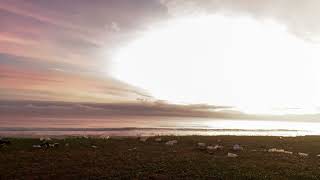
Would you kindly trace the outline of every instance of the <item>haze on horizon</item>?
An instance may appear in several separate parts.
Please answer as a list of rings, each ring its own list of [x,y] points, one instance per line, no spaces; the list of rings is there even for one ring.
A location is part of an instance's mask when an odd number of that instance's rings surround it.
[[[134,115],[133,111],[137,111],[144,115],[160,115],[196,116],[201,112],[219,111],[230,115],[236,113],[241,118],[241,112],[252,114],[318,114],[320,105],[320,61],[320,25],[317,21],[320,17],[320,2],[316,0],[268,0],[262,1],[238,0],[209,0],[205,1],[187,0],[97,0],[42,1],[2,0],[0,4],[0,97],[2,112],[15,112],[4,108],[18,107],[19,111],[26,111],[31,108],[39,110],[39,102],[42,114],[44,110],[42,102],[47,102],[45,106],[55,109],[62,104],[51,104],[55,102],[73,103],[77,109],[86,109],[92,106],[78,107],[78,103],[106,103],[108,107],[114,105],[125,114]]]

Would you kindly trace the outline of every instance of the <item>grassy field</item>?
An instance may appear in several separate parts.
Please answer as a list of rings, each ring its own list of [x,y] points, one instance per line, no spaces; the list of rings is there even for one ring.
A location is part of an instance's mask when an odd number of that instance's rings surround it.
[[[112,138],[108,139],[90,138],[78,138],[52,139],[51,143],[59,143],[59,147],[53,148],[35,148],[31,146],[41,143],[39,139],[10,139],[12,145],[0,147],[0,179],[320,179],[320,158],[316,156],[320,153],[320,137],[287,137],[283,138],[275,137],[251,137],[219,136],[213,137],[195,136],[177,137],[167,136],[162,138],[163,142],[155,142],[155,137],[149,138],[145,143],[136,138]],[[224,146],[224,150],[210,153],[197,147],[197,142],[202,142],[212,146],[219,143]],[[294,153],[292,154],[265,152],[270,148],[281,148]],[[237,142],[244,147],[244,151],[234,152],[232,147]],[[166,141],[174,139],[178,140],[177,144],[170,146],[165,145]],[[236,153],[239,157],[233,158],[227,157],[228,152]],[[308,157],[298,156],[298,152],[309,153]]]

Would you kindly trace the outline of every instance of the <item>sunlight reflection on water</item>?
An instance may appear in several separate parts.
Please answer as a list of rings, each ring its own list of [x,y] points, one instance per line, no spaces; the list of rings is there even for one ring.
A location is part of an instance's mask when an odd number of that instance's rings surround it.
[[[78,118],[35,118],[29,119],[17,118],[13,120],[4,120],[0,119],[0,136],[16,136],[65,135],[92,135],[101,136],[105,135],[118,136],[130,136],[145,135],[149,136],[158,135],[220,135],[273,136],[292,136],[315,135],[320,135],[320,123],[318,122],[275,121],[259,120],[237,120],[215,119],[193,118],[169,118],[157,117],[159,118],[134,117],[124,118],[112,118],[114,119],[98,118],[94,119],[88,118],[84,119]]]

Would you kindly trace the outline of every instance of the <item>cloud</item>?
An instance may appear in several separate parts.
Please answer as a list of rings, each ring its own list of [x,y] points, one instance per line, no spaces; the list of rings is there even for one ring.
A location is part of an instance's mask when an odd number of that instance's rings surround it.
[[[5,10],[9,12],[28,17],[33,18],[39,21],[47,23],[66,28],[69,28],[79,30],[83,30],[83,27],[81,27],[77,26],[70,22],[66,21],[65,22],[65,18],[62,18],[52,17],[52,12],[48,14],[45,9],[42,9],[36,8],[30,3],[9,1],[1,1],[0,4],[0,9]],[[16,5],[17,3],[22,4],[20,7]],[[54,14],[54,16],[59,16],[58,12],[57,14]]]
[[[113,54],[117,48],[133,38],[149,23],[165,17],[167,12],[164,6],[156,0],[140,0],[134,1],[130,0],[118,1],[93,0],[89,1],[85,0],[69,1],[60,0],[50,1],[43,1],[31,0],[27,1],[15,0],[1,0],[0,5],[0,80],[1,84],[6,84],[6,87],[0,87],[0,99],[20,99],[75,101],[113,101],[130,101],[139,97],[147,97],[148,95],[139,89],[113,79],[109,76],[110,64]],[[8,65],[16,68],[7,69]]]
[[[287,26],[288,30],[303,39],[315,41],[320,40],[320,26],[319,22],[320,14],[320,1],[316,0],[259,0],[255,1],[249,0],[162,0],[162,3],[167,6],[170,14],[174,16],[187,15],[201,13],[207,13],[211,14],[218,13],[233,16],[237,16],[241,15],[246,16],[251,16],[261,20],[268,19],[272,19]]]
[[[120,82],[111,78],[105,77],[97,77],[85,75],[80,75],[76,73],[61,71],[53,71],[25,66],[20,67],[15,64],[3,64],[0,67],[0,83],[6,85],[0,88],[0,100],[10,99],[15,100],[19,99],[30,100],[49,100],[60,101],[83,102],[109,102],[130,101],[134,101],[138,98],[142,97],[146,98],[150,98],[149,95],[142,90]]]
[[[214,110],[223,109],[229,109],[222,107],[217,107],[202,105],[179,105],[163,103],[159,104],[160,103],[152,101],[141,103],[137,102],[125,103],[79,103],[47,101],[21,101],[4,101],[0,102],[0,113],[4,116],[17,116],[21,115],[33,117],[50,117],[54,118],[61,117],[102,117],[125,116],[154,116],[189,117],[205,117],[209,116],[216,117],[223,117],[228,115]]]
[[[120,25],[119,27],[118,23],[114,22],[111,22],[111,24],[107,26],[107,29],[112,32],[119,32],[120,30]]]
[[[104,119],[116,117],[138,117],[142,118],[161,117],[165,118],[174,117],[181,117],[185,118],[188,117],[213,118],[257,120],[257,119],[266,120],[288,120],[311,121],[318,121],[320,114],[298,115],[291,114],[285,115],[253,115],[245,114],[235,110],[231,107],[219,107],[204,105],[186,105],[168,104],[164,102],[159,103],[154,101],[143,103],[77,103],[67,102],[45,101],[14,101],[0,101],[0,113],[1,115],[0,120],[3,119],[13,120],[20,117],[27,118],[51,118],[55,119],[60,118],[70,118],[74,119],[81,118],[102,118]]]

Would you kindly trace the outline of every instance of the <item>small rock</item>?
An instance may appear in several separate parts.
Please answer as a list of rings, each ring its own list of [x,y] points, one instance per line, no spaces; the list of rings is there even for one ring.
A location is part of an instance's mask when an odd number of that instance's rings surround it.
[[[40,139],[39,137],[40,141],[51,141],[52,139],[48,137],[40,137]]]
[[[173,146],[173,145],[178,143],[178,141],[176,140],[170,140],[172,141],[168,141],[164,144],[166,145]]]
[[[228,152],[227,157],[235,158],[239,156],[238,155],[233,153],[229,153]]]
[[[223,148],[224,147],[220,145],[217,145],[213,146],[207,146],[206,149],[210,152],[217,151],[218,150],[222,150]]]
[[[41,145],[35,145],[31,146],[34,148],[41,148]]]
[[[209,151],[211,151],[215,150],[214,146],[208,146],[205,148]]]
[[[307,157],[309,155],[307,153],[303,153],[299,152],[298,155],[300,156]]]
[[[155,139],[155,142],[161,142],[162,140],[163,139],[159,137]]]
[[[285,151],[282,153],[289,154],[293,154],[293,152],[289,151]]]
[[[146,142],[148,139],[148,137],[140,137],[140,141],[142,142]]]
[[[59,146],[59,143],[55,143],[53,144],[49,144],[49,147],[51,147],[55,148]]]
[[[137,150],[137,148],[135,146],[134,148],[128,149],[130,151]]]
[[[90,146],[95,149],[98,147],[94,145]]]
[[[284,150],[285,149],[280,149],[272,148],[268,150],[268,152],[272,152],[281,153],[289,154],[293,154],[293,152]]]
[[[236,144],[233,146],[233,150],[236,151],[241,151],[245,149],[238,144]]]
[[[106,140],[110,138],[110,136],[101,135],[100,138],[105,139]]]
[[[214,150],[223,150],[224,147],[221,145],[215,145],[214,148]]]
[[[286,150],[282,149],[272,148],[267,150],[269,151],[267,152],[275,152],[282,153]]]
[[[320,154],[318,154],[317,157],[320,157]]]
[[[197,143],[198,148],[201,149],[206,149],[206,144],[204,143],[198,142],[200,143]]]

